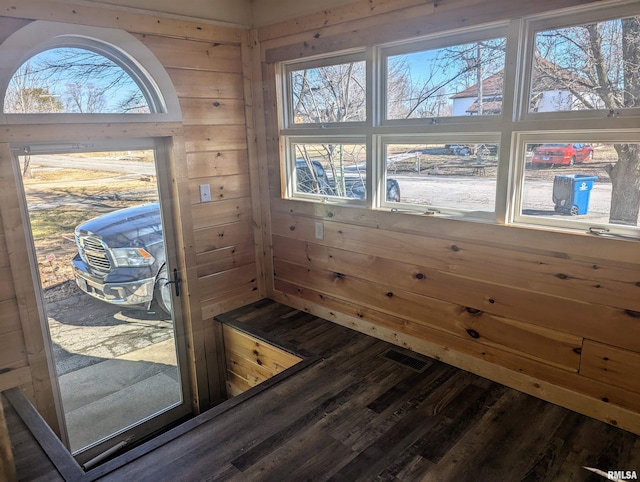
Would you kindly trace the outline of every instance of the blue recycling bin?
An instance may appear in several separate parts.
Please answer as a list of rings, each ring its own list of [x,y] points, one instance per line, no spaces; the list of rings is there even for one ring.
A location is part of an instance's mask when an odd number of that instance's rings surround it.
[[[573,215],[587,214],[589,205],[590,194],[597,176],[575,174],[573,175],[559,175],[554,177],[553,196],[554,208],[556,212]]]

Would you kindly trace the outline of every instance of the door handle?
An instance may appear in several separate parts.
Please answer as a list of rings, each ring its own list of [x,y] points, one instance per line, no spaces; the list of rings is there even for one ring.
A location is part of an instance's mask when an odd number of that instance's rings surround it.
[[[181,280],[179,276],[178,271],[175,267],[173,273],[173,280],[170,280],[165,283],[165,285],[172,284],[174,284],[174,288],[176,297],[180,297],[180,286]]]

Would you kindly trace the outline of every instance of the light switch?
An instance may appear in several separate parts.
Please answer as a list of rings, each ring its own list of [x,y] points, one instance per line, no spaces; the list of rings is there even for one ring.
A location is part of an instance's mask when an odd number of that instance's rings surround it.
[[[211,200],[211,194],[210,185],[208,184],[202,184],[199,186],[200,190],[200,201],[204,203],[205,202],[210,202]]]

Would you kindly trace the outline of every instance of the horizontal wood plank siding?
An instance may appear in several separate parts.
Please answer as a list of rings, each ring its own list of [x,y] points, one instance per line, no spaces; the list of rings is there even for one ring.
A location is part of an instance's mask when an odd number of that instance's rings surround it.
[[[138,39],[153,51],[165,68],[175,68],[187,70],[200,70],[212,72],[241,73],[240,48],[239,43],[219,43],[214,40],[210,42],[196,41],[153,35],[137,35]]]
[[[228,396],[235,396],[260,383],[270,378],[301,361],[301,358],[296,356],[227,325],[223,325],[227,382]]]
[[[580,373],[586,377],[633,391],[634,392],[640,393],[640,353],[622,349],[589,340],[585,340],[582,353],[582,359]]]
[[[492,23],[525,15],[533,15],[550,10],[593,3],[595,0],[547,0],[535,2],[495,1],[471,0],[435,2],[431,0],[426,2],[414,2],[418,5],[408,7],[401,2],[395,10],[393,6],[368,16],[369,6],[364,2],[360,3],[360,17],[344,23],[341,18],[327,19],[324,12],[314,15],[315,20],[305,19],[299,22],[289,21],[291,28],[283,29],[284,35],[263,41],[263,58],[268,62],[273,62],[329,53],[334,51],[428,35],[458,28],[466,28],[474,24]],[[273,29],[267,27],[257,31],[266,32],[258,37],[273,37]],[[305,25],[313,25],[309,30]]]
[[[164,16],[155,16],[148,13],[135,13],[110,6],[69,4],[47,0],[32,0],[16,2],[11,0],[2,0],[0,4],[2,15],[19,19],[33,19],[72,23],[109,28],[117,28],[131,32],[166,35],[177,38],[209,40],[216,39],[221,42],[240,42],[240,30],[208,23],[168,18]]]
[[[271,228],[271,258],[274,265],[271,296],[276,300],[424,354],[429,355],[608,422],[640,432],[640,399],[638,383],[624,381],[638,371],[640,356],[640,250],[637,242],[513,226],[470,222],[440,217],[379,211],[336,205],[282,199],[277,97],[276,62],[403,39],[503,19],[596,2],[576,0],[524,2],[465,0],[438,2],[376,0],[372,2],[359,1],[280,24],[256,29],[262,48],[264,123],[267,141],[261,156],[267,159]],[[316,223],[323,224],[323,239],[316,239]]]
[[[215,312],[217,304],[227,302],[225,292],[240,302],[237,290],[244,290],[247,296],[246,302],[254,300],[257,283],[255,249],[255,242],[250,228],[252,220],[252,198],[247,146],[244,91],[242,85],[242,53],[240,43],[192,41],[145,35],[140,38],[158,57],[168,69],[171,78],[176,82],[184,124],[187,177],[189,181],[194,247],[197,262],[198,294],[201,312]],[[212,202],[201,202],[199,189],[202,184],[209,184]]]

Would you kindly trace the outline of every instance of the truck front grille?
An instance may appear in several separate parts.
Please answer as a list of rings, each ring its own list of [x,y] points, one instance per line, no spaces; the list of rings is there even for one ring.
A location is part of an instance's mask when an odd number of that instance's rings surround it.
[[[106,248],[99,237],[91,235],[79,235],[77,243],[80,249],[80,254],[89,267],[100,273],[108,273],[111,269],[111,264],[107,254]]]

